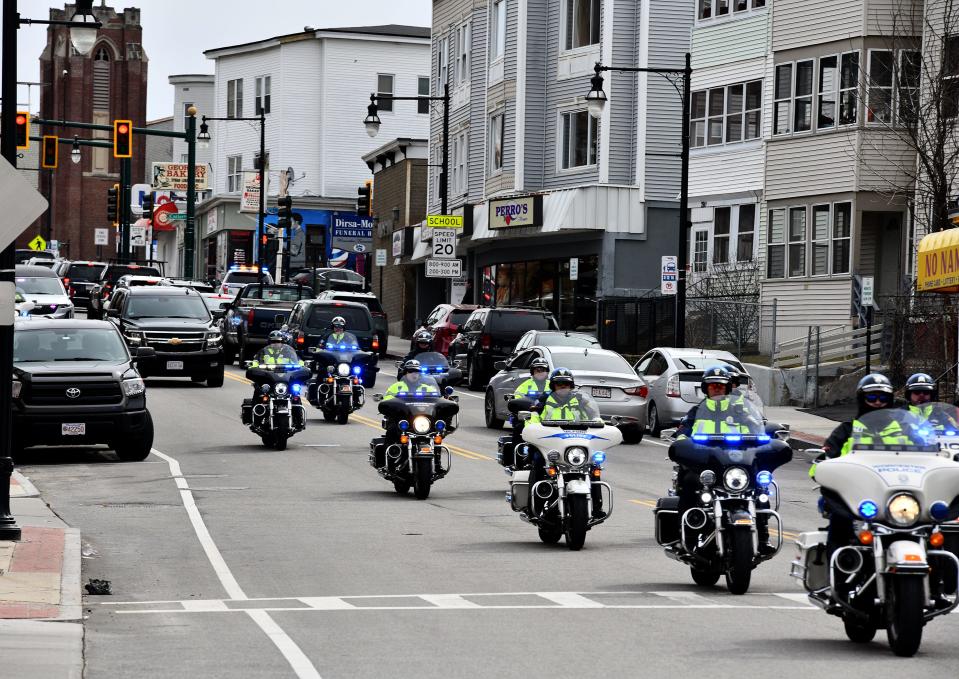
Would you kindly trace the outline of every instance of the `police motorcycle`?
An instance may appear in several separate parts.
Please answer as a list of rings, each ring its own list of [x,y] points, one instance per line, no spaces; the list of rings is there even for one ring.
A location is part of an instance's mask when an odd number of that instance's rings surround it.
[[[519,513],[521,519],[537,527],[540,539],[546,544],[554,544],[564,537],[569,550],[580,550],[584,545],[587,531],[606,521],[612,513],[612,489],[601,477],[608,450],[622,443],[622,434],[618,428],[604,422],[599,415],[599,406],[592,397],[580,392],[573,392],[580,405],[581,419],[571,420],[550,419],[546,416],[533,417],[528,409],[533,403],[527,399],[513,399],[508,403],[511,414],[526,423],[522,431],[523,444],[514,448],[516,467],[511,473],[510,488],[507,498],[512,510]],[[533,450],[539,450],[546,462],[542,479],[530,480],[532,470],[517,467],[531,461]],[[593,509],[593,489],[602,495],[605,513],[597,516]]]
[[[433,377],[422,375],[419,384],[429,390],[417,389],[396,394],[391,399],[379,394],[374,395],[386,434],[371,440],[369,462],[382,477],[393,483],[395,491],[401,495],[406,495],[412,486],[416,499],[428,499],[433,482],[445,477],[451,469],[451,452],[442,442],[455,429],[451,426],[459,410],[458,397],[454,396],[452,387],[448,387],[442,392]]]
[[[246,378],[257,385],[255,398],[243,400],[241,421],[260,437],[264,446],[278,450],[284,450],[290,437],[306,428],[306,412],[300,398],[305,383],[310,377],[311,371],[302,365],[294,349],[287,345],[273,345],[282,358],[282,362],[254,366],[252,361],[245,362],[247,369]]]
[[[725,419],[729,433],[694,433],[671,443],[668,456],[674,463],[673,486],[668,496],[659,499],[654,510],[656,538],[668,557],[689,566],[693,581],[702,586],[713,586],[723,574],[728,590],[734,594],[744,594],[749,588],[752,571],[761,563],[774,557],[782,548],[782,523],[779,515],[780,493],[772,472],[792,459],[791,447],[782,440],[767,433],[761,411],[749,400],[731,406]]]
[[[325,421],[330,422],[335,421],[339,424],[347,424],[350,413],[361,408],[365,402],[365,390],[363,386],[363,375],[368,369],[373,358],[373,353],[360,350],[358,339],[352,333],[345,333],[340,340],[327,339],[322,345],[313,348],[312,359],[312,377],[307,386],[307,398],[312,405],[321,410]]]
[[[802,582],[812,603],[843,620],[847,637],[858,644],[872,641],[878,629],[886,629],[889,646],[897,656],[913,656],[920,647],[924,625],[936,617],[953,611],[959,603],[959,558],[945,547],[945,526],[959,518],[959,465],[941,451],[938,437],[926,421],[909,412],[896,411],[897,436],[889,437],[890,410],[867,413],[854,421],[849,454],[822,461],[822,450],[806,451],[811,457],[818,454],[814,477],[822,490],[821,511],[851,518],[854,526],[851,542],[829,551],[827,530],[804,532],[796,539],[797,551],[790,573]]]
[[[419,361],[422,367],[422,374],[431,376],[444,391],[447,386],[453,387],[458,386],[462,380],[462,372],[459,368],[451,367],[446,356],[438,352],[429,351],[415,355],[415,360]],[[396,361],[397,380],[401,379],[403,361]]]

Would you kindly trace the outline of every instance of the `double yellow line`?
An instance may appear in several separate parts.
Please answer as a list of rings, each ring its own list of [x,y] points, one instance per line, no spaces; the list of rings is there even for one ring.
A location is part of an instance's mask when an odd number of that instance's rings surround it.
[[[480,460],[491,461],[493,458],[480,453],[456,446],[444,441],[444,445],[452,452],[464,458],[476,461]],[[382,431],[382,428],[379,422],[353,412],[350,417],[357,422],[366,426]]]

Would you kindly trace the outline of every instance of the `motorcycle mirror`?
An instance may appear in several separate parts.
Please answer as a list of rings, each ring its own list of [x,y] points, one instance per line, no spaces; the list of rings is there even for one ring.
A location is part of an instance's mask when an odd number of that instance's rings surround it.
[[[334,367],[332,366],[327,366],[327,373],[329,374],[333,374],[334,370]]]
[[[252,361],[248,360],[247,361],[243,361],[243,364],[244,368],[248,369],[251,367],[252,363]]]
[[[787,441],[790,435],[790,431],[787,429],[780,429],[775,432],[777,438],[783,441]]]
[[[672,439],[676,437],[678,430],[677,428],[673,428],[669,429],[663,429],[661,432],[661,439],[668,439],[666,438]]]
[[[518,413],[517,412],[517,417],[522,421],[526,421],[530,420],[532,413],[529,411],[522,411]]]
[[[824,449],[820,448],[807,448],[802,451],[803,456],[809,461],[807,462],[814,463],[825,457],[826,453]]]

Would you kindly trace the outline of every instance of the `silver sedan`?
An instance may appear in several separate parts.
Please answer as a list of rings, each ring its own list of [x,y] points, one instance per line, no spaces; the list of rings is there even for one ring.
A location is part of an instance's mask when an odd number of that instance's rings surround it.
[[[486,391],[484,406],[487,427],[500,430],[509,416],[505,396],[513,394],[518,386],[530,376],[528,367],[534,358],[543,358],[549,363],[550,371],[558,367],[568,368],[573,373],[577,389],[591,396],[600,406],[601,415],[605,418],[617,416],[633,419],[620,426],[626,443],[640,443],[645,429],[645,405],[648,389],[643,379],[637,376],[624,358],[615,352],[599,348],[533,346],[505,362],[497,363],[498,372],[491,378]]]

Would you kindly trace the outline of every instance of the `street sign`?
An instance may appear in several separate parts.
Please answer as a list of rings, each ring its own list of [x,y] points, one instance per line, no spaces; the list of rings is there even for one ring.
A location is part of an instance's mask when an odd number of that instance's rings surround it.
[[[462,260],[458,259],[426,259],[426,269],[425,276],[431,278],[459,278],[462,274]]]
[[[109,245],[109,230],[106,228],[95,228],[95,245],[100,246]]]
[[[5,249],[31,224],[47,209],[47,202],[43,197],[19,172],[4,159],[0,163],[0,204],[4,204],[4,216],[0,224],[0,249]],[[0,305],[8,299],[3,296],[8,291],[0,289]],[[4,310],[0,306],[0,326],[5,322]],[[9,290],[9,299],[13,298],[13,290]]]
[[[130,195],[131,205],[131,209],[138,213],[142,213],[143,196],[152,192],[152,187],[148,184],[134,184],[131,188]]]
[[[243,187],[240,204],[239,212],[244,213],[258,213],[260,204],[260,172],[253,170],[243,172]]]
[[[571,281],[578,281],[578,266],[579,262],[578,258],[570,258],[569,265],[569,277]]]
[[[375,262],[376,266],[381,267],[386,266],[387,260],[387,253],[386,249],[376,249],[375,258]]]
[[[170,213],[167,218],[171,221],[186,221],[187,217],[186,213]]]
[[[28,247],[35,251],[41,251],[46,250],[47,244],[45,240],[38,234],[34,239],[29,242]]]
[[[456,231],[452,229],[434,229],[433,233],[432,248],[432,257],[439,259],[451,259],[455,258],[456,242]]]
[[[427,215],[427,227],[434,228],[462,228],[464,224],[464,217],[456,215]]]
[[[188,163],[155,162],[152,167],[153,171],[153,179],[152,186],[153,190],[172,191],[187,191]],[[196,191],[208,190],[208,181],[207,164],[195,164]]]
[[[373,231],[373,219],[350,213],[337,213],[333,213],[331,229],[331,247],[349,252],[356,252],[360,253],[368,251],[372,247]]]
[[[678,256],[662,256],[661,279],[661,294],[666,295],[673,295],[677,294],[678,284]]]
[[[869,307],[873,306],[875,302],[874,297],[874,276],[863,276],[862,279],[861,302],[861,307]]]
[[[146,226],[130,225],[130,243],[131,247],[142,247],[146,245]]]

